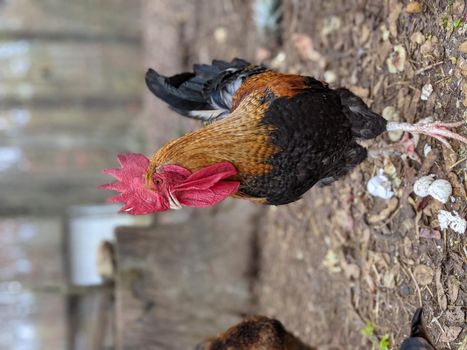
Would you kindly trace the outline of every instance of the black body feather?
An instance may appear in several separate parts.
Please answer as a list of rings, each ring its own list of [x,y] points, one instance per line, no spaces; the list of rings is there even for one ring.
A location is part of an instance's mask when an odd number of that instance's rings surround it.
[[[347,89],[343,88],[340,88],[334,91],[336,91],[340,98],[344,113],[351,122],[352,126],[352,132],[355,137],[361,139],[371,139],[376,137],[386,131],[387,121],[378,114],[371,111],[361,98],[360,98]]]
[[[366,158],[367,150],[355,142],[355,137],[352,132],[352,124],[344,112],[339,95],[334,91],[321,84],[318,86],[313,78],[313,86],[299,94],[290,98],[280,97],[274,100],[263,117],[262,122],[273,126],[276,130],[271,134],[270,142],[280,147],[281,151],[272,156],[267,162],[272,165],[272,169],[268,174],[260,176],[252,176],[242,181],[240,191],[254,197],[266,198],[268,203],[274,205],[286,204],[297,200],[310,188],[315,184],[326,185],[334,181],[347,173]]]

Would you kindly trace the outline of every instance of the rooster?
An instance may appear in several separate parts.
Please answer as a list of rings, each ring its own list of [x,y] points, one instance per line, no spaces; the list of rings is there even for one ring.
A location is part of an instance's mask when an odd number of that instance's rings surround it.
[[[151,91],[181,115],[203,121],[205,126],[166,144],[149,159],[140,154],[126,154],[118,156],[121,168],[104,170],[118,181],[104,185],[101,188],[119,191],[118,195],[111,197],[109,202],[124,202],[122,211],[132,214],[144,214],[179,208],[183,206],[206,207],[216,204],[229,196],[248,199],[261,204],[282,205],[296,201],[314,185],[324,186],[340,178],[366,159],[370,152],[359,144],[359,140],[372,139],[386,131],[399,130],[432,136],[448,146],[447,137],[467,143],[467,138],[447,130],[464,123],[421,122],[414,124],[389,122],[373,111],[358,97],[345,88],[331,89],[326,84],[311,77],[277,72],[262,66],[256,66],[237,58],[229,62],[214,60],[211,65],[194,65],[193,71],[166,77],[151,69],[147,72],[146,83]]]

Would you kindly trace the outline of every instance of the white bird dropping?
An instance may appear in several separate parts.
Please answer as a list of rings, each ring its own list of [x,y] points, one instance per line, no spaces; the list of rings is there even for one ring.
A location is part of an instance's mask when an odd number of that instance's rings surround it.
[[[446,180],[442,179],[439,179],[432,182],[428,189],[428,193],[435,199],[443,203],[447,203],[452,193],[452,187],[450,183]]]
[[[384,174],[382,169],[380,169],[378,174],[370,179],[367,184],[367,189],[369,193],[373,196],[385,199],[389,199],[393,197],[394,193],[392,189],[390,180]]]
[[[429,190],[430,186],[434,181],[434,176],[436,175],[431,174],[430,175],[424,176],[415,181],[413,189],[415,194],[421,197],[425,197],[429,195]]]
[[[466,220],[464,218],[460,217],[458,213],[454,211],[453,213],[444,210],[440,210],[438,214],[438,220],[440,228],[443,230],[450,228],[454,231],[460,234],[464,234],[466,230],[467,224]]]

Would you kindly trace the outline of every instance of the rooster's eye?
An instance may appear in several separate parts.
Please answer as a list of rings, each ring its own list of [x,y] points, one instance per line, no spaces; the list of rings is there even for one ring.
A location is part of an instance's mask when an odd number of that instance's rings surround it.
[[[155,179],[155,184],[158,185],[162,184],[163,180],[162,182],[162,179],[158,178]]]

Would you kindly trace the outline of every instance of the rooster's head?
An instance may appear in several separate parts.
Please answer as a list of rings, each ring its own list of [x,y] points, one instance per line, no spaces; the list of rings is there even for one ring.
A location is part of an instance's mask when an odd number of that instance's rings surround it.
[[[237,174],[235,167],[230,162],[222,162],[211,165],[193,172],[179,165],[171,164],[163,165],[152,170],[149,166],[150,160],[142,154],[123,154],[118,156],[121,168],[103,170],[107,174],[115,177],[117,181],[109,184],[101,185],[100,189],[116,190],[121,193],[109,198],[108,202],[121,202],[125,204],[120,211],[135,215],[145,214],[181,208],[182,206],[201,207],[207,207],[222,201],[230,195],[238,191],[239,181],[226,180]]]

